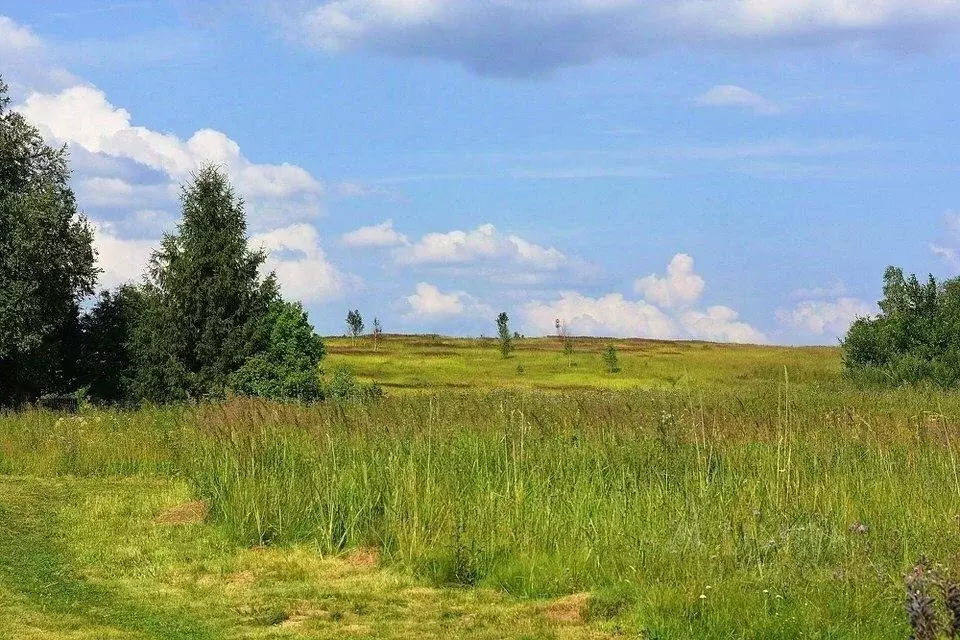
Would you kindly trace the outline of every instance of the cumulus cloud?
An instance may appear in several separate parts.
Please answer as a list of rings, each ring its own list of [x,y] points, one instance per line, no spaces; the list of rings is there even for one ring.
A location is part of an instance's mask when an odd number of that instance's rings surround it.
[[[94,231],[94,248],[97,253],[98,266],[103,270],[97,284],[102,288],[108,289],[127,282],[140,280],[145,271],[153,249],[160,243],[155,240],[124,239],[118,236],[113,225],[105,222],[91,221]]]
[[[598,297],[590,297],[574,291],[563,292],[558,299],[551,301],[531,301],[522,306],[521,314],[524,325],[530,333],[550,333],[557,319],[564,323],[571,333],[585,335],[671,339],[679,338],[748,343],[765,343],[768,339],[763,333],[739,319],[738,312],[728,307],[719,305],[700,310],[690,307],[700,298],[705,286],[704,279],[693,270],[694,261],[689,255],[681,253],[674,256],[667,268],[667,274],[664,278],[653,275],[635,281],[635,290],[644,296],[642,300],[629,300],[620,293],[611,293]]]
[[[359,228],[343,235],[340,239],[345,245],[355,247],[388,247],[408,244],[408,238],[394,229],[392,220],[388,219],[379,224]]]
[[[8,17],[0,15],[0,52],[9,53],[19,53],[33,51],[40,51],[43,46],[42,41],[27,28],[17,24],[13,20]]]
[[[561,67],[612,57],[639,57],[665,50],[694,47],[717,48],[820,46],[844,43],[889,42],[926,44],[935,35],[955,32],[960,24],[960,0],[751,0],[551,0],[336,0],[326,0],[285,18],[294,35],[324,52],[335,53],[362,50],[397,56],[434,58],[455,62],[482,74],[512,76],[539,75]]]
[[[545,247],[529,242],[515,235],[504,236],[491,224],[484,224],[471,231],[453,231],[445,233],[431,233],[424,236],[417,242],[397,250],[396,256],[399,263],[411,265],[420,264],[460,264],[499,260],[522,265],[535,269],[554,270],[567,262],[567,257],[557,249]]]
[[[710,307],[705,311],[687,311],[680,315],[679,321],[690,336],[709,341],[757,344],[765,343],[767,339],[765,335],[750,325],[738,320],[739,314],[734,310],[726,306],[719,305]]]
[[[953,270],[960,271],[960,255],[958,255],[958,247],[960,247],[960,214],[948,210],[944,215],[944,221],[946,228],[945,242],[939,243],[930,243],[929,247],[932,252]]]
[[[775,115],[783,112],[782,106],[756,93],[736,85],[717,85],[700,95],[696,101],[698,105],[712,107],[731,107],[748,109],[759,115]]]
[[[425,282],[421,282],[416,285],[415,293],[405,298],[409,311],[407,315],[407,319],[430,317],[434,318],[458,316],[468,312],[475,313],[488,313],[489,309],[467,293],[460,291],[444,293],[435,285]]]
[[[678,308],[687,306],[699,300],[705,286],[705,280],[694,271],[694,261],[692,257],[681,252],[673,257],[667,268],[667,273],[665,277],[659,277],[652,274],[637,280],[634,285],[635,291],[643,295],[649,301],[666,308]]]
[[[266,271],[274,271],[284,294],[288,297],[308,303],[339,297],[354,278],[344,274],[334,265],[328,261],[321,246],[318,231],[311,225],[301,223],[255,235],[250,240],[251,246],[260,246],[268,252],[268,258],[264,266]]]
[[[127,209],[133,207],[157,207],[170,206],[176,201],[178,190],[176,185],[168,182],[160,184],[135,184],[121,178],[94,176],[80,178],[74,181],[74,188],[80,202],[86,207],[118,208]]]
[[[875,306],[858,299],[850,297],[843,297],[833,300],[810,300],[802,301],[790,308],[779,308],[776,314],[780,323],[796,331],[817,336],[830,336],[837,337],[845,333],[857,317],[873,315],[877,310]]]
[[[600,335],[618,337],[644,337],[668,339],[680,337],[679,327],[675,321],[657,307],[642,300],[636,301],[627,300],[621,293],[612,293],[599,297],[589,297],[576,292],[563,292],[558,299],[550,302],[532,301],[521,307],[521,315],[525,326],[533,333],[547,333],[552,331],[557,318],[561,320],[573,335]]]
[[[242,155],[238,144],[223,133],[210,129],[201,129],[184,141],[174,135],[157,132],[145,127],[132,125],[130,112],[110,104],[102,90],[89,86],[75,86],[55,94],[31,93],[18,110],[47,136],[63,142],[76,144],[88,151],[115,157],[128,158],[153,169],[160,170],[176,180],[183,180],[204,163],[211,162],[224,167],[247,197],[287,198],[302,193],[321,193],[322,185],[305,170],[290,164],[254,164]]]

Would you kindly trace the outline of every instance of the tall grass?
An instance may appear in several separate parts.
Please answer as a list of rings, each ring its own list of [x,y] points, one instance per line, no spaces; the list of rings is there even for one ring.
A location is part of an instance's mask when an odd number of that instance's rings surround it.
[[[659,632],[723,636],[731,629],[752,629],[747,635],[805,636],[812,630],[857,630],[864,637],[898,637],[905,623],[900,617],[903,573],[923,554],[951,562],[959,552],[960,485],[957,456],[960,398],[914,391],[876,393],[808,387],[790,391],[781,385],[733,392],[617,392],[582,394],[440,394],[389,398],[377,403],[296,407],[246,401],[182,410],[149,410],[134,414],[94,413],[69,420],[38,412],[0,418],[0,469],[7,473],[154,474],[183,476],[210,505],[212,519],[242,545],[308,543],[327,554],[362,545],[380,548],[383,560],[441,584],[486,585],[537,597],[591,590],[600,610]]]

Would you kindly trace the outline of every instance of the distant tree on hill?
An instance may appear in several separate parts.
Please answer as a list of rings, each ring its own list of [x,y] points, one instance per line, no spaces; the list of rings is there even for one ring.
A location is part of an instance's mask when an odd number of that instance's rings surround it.
[[[620,371],[619,359],[617,350],[614,345],[608,343],[603,355],[603,361],[608,373],[616,373]]]
[[[509,319],[506,312],[502,312],[498,315],[497,320],[499,343],[499,347],[502,358],[508,358],[514,347],[512,340],[512,336],[508,325]]]
[[[262,279],[258,273],[266,258],[263,251],[250,249],[247,244],[244,206],[220,169],[209,165],[200,169],[181,191],[183,216],[176,233],[165,236],[150,262],[148,279],[143,289],[143,315],[131,334],[131,355],[137,364],[132,386],[133,393],[140,399],[161,402],[222,396],[227,388],[228,378],[252,356],[265,348],[262,323],[272,303],[278,299],[278,290],[273,273]]]
[[[378,318],[374,316],[372,333],[374,348],[374,352],[378,351],[382,334],[382,328]]]
[[[347,316],[346,321],[350,332],[354,339],[361,335],[364,329],[364,323],[361,315],[358,310],[349,310]]]
[[[44,393],[68,391],[75,385],[79,355],[79,304],[82,299],[93,294],[97,275],[92,227],[77,210],[74,194],[69,185],[67,149],[47,146],[36,129],[19,114],[8,109],[7,87],[0,79],[0,405],[15,405],[34,400]]]
[[[558,337],[561,343],[561,351],[567,360],[568,366],[572,366],[572,357],[574,353],[574,348],[573,343],[568,334],[568,330],[566,324],[557,319],[555,323]]]
[[[841,342],[844,364],[848,373],[858,379],[896,385],[929,382],[945,387],[956,387],[960,382],[960,277],[938,283],[932,275],[923,283],[915,275],[905,278],[902,269],[890,266],[884,273],[883,298],[879,303],[880,315],[856,319]]]

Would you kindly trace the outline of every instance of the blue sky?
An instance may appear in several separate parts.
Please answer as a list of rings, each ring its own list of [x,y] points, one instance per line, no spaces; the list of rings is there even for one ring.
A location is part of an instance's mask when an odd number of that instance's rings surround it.
[[[960,0],[410,0],[346,0],[287,3],[0,1],[0,68],[15,104],[51,141],[69,144],[80,206],[96,225],[106,287],[140,275],[151,246],[177,223],[177,188],[201,162],[220,162],[246,199],[252,240],[267,249],[287,297],[302,299],[320,333],[343,333],[347,308],[359,308],[369,324],[378,315],[387,331],[491,335],[497,311],[507,310],[516,328],[530,335],[551,333],[558,317],[572,333],[786,343],[834,343],[854,316],[874,312],[885,265],[950,278],[960,269],[960,193],[956,147]]]

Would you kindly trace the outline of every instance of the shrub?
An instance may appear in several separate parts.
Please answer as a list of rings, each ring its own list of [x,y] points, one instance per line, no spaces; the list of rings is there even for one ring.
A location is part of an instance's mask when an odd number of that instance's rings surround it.
[[[617,349],[612,345],[607,345],[603,355],[603,361],[606,368],[609,373],[616,373],[620,371],[618,355]]]
[[[883,299],[878,303],[881,311],[877,316],[856,318],[841,343],[845,369],[850,377],[861,382],[896,385],[931,383],[944,388],[956,387],[960,381],[960,278],[939,283],[931,276],[922,284],[915,275],[905,278],[901,268],[888,267],[884,275]]]
[[[276,301],[272,304],[264,322],[266,349],[246,360],[242,366],[230,376],[230,388],[241,395],[256,396],[279,400],[313,401],[321,398],[321,381],[319,373],[319,364],[324,354],[324,345],[308,322],[307,316],[300,304]]]

